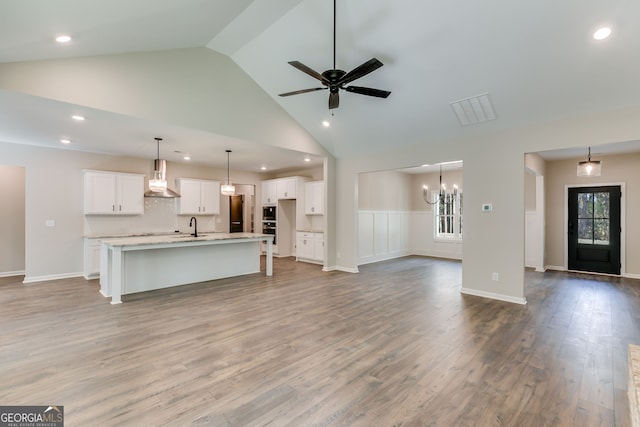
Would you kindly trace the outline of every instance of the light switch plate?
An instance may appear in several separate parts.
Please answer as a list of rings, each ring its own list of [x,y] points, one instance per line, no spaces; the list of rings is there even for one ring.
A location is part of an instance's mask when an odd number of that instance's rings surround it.
[[[48,227],[55,227],[55,220],[46,220],[45,222],[45,226]]]

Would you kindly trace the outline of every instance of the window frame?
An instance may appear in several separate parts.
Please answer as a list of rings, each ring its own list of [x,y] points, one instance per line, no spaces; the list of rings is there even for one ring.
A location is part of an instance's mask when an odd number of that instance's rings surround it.
[[[441,201],[439,195],[436,194],[436,199],[433,212],[433,229],[434,241],[451,242],[463,242],[463,227],[464,223],[463,218],[463,204],[462,189],[457,191],[444,191],[445,199],[453,200],[452,212],[441,214]],[[441,218],[444,216],[450,220],[446,224],[452,228],[453,232],[447,233],[440,233]]]

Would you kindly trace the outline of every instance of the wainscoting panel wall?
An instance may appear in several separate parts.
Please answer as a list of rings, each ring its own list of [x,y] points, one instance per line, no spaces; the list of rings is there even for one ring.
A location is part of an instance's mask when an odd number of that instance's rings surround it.
[[[410,212],[390,211],[359,211],[359,257],[358,264],[365,264],[373,262],[405,256],[411,254],[410,239]]]
[[[462,260],[463,243],[459,241],[438,240],[434,238],[433,214],[429,211],[367,211],[361,210],[359,214],[359,252],[358,265],[410,255],[418,255],[442,258]]]

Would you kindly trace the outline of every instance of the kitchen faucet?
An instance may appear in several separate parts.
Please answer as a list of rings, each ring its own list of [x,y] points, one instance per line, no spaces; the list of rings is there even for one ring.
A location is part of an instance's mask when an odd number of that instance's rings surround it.
[[[193,235],[191,236],[198,237],[197,232],[197,220],[195,217],[191,217],[189,225],[189,227],[193,227],[191,226],[195,225],[194,229],[194,233],[190,234]]]

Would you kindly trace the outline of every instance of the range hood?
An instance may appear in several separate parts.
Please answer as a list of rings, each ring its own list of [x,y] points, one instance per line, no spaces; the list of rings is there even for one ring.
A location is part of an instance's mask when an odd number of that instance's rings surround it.
[[[144,194],[144,197],[163,198],[173,198],[180,197],[180,195],[167,187],[160,191],[147,190]],[[154,175],[158,177],[166,182],[166,160],[158,159],[154,159]]]

